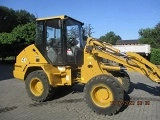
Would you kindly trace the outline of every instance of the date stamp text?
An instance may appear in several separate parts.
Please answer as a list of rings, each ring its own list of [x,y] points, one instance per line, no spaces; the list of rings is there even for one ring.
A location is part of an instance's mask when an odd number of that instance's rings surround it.
[[[146,101],[142,100],[136,100],[138,101],[131,100],[133,101],[111,101],[110,103],[113,105],[150,105],[150,101],[144,100]]]

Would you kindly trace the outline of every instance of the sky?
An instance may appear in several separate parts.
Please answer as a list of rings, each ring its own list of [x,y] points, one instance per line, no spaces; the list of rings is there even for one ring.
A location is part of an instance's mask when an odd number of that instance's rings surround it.
[[[147,28],[153,28],[159,21],[160,23],[160,0],[0,0],[0,6],[5,6],[11,8],[15,10],[25,10],[33,14],[39,18],[44,17],[54,16],[61,15],[67,15],[80,21],[84,23],[85,24],[92,24],[90,25],[94,28],[93,31],[94,33],[91,35],[95,38],[100,38],[98,37],[102,36],[111,31],[115,32],[117,36],[118,35],[124,40],[138,39],[139,37],[138,31],[142,28],[144,29]]]

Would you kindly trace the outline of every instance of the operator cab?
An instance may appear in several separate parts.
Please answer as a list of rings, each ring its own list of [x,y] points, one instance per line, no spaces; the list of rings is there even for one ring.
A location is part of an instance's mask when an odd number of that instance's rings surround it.
[[[56,16],[58,17],[44,18],[37,19],[36,30],[36,40],[35,45],[44,56],[48,62],[53,64],[54,65],[77,65],[79,66],[83,64],[83,51],[84,47],[83,40],[82,29],[83,23],[72,18],[67,16]]]

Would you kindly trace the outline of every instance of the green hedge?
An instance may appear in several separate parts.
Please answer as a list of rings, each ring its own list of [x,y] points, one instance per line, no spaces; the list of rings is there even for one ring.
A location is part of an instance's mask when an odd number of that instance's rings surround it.
[[[24,48],[28,46],[28,45],[23,43],[20,43],[16,44],[0,44],[0,58],[4,58],[12,56],[17,56]]]
[[[160,65],[160,49],[158,49],[152,48],[151,51],[150,61],[154,64],[156,65]]]

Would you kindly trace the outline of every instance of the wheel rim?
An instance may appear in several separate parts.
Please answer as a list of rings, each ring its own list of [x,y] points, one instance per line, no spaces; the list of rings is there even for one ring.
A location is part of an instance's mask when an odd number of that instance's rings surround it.
[[[36,96],[40,96],[43,92],[43,85],[40,79],[38,78],[34,78],[32,79],[31,80],[30,85],[30,89],[32,93]]]
[[[93,88],[91,92],[91,96],[93,101],[97,106],[102,107],[107,107],[111,105],[111,101],[113,101],[113,96],[112,92],[109,87],[108,87],[105,85],[98,85],[94,87]]]

